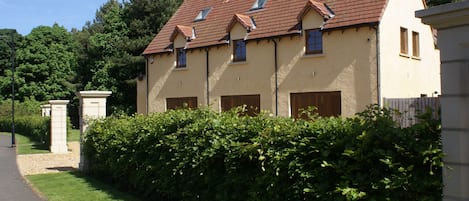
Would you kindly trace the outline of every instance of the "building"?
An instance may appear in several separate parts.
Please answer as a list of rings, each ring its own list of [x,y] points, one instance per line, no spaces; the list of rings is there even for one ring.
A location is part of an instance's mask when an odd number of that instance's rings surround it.
[[[301,108],[316,105],[320,114],[325,116],[336,115],[350,116],[365,109],[367,105],[381,103],[383,98],[420,97],[423,93],[429,96],[440,91],[439,66],[439,53],[435,46],[432,29],[414,16],[414,11],[425,8],[423,0],[394,0],[323,0],[186,0],[148,46],[143,54],[147,60],[146,73],[138,83],[138,113],[162,112],[185,105],[192,107],[207,105],[219,112],[245,103],[250,109],[249,114],[265,110],[279,116],[298,116]]]

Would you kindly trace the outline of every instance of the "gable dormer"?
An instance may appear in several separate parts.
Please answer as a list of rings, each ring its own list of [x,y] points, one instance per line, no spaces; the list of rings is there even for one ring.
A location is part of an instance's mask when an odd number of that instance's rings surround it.
[[[228,25],[226,29],[226,31],[230,36],[231,39],[239,39],[243,38],[246,39],[248,34],[257,28],[254,19],[251,17],[246,15],[240,14],[235,14],[232,19]]]
[[[193,27],[185,26],[181,25],[177,25],[174,29],[170,37],[170,42],[174,44],[173,45],[175,48],[184,47],[188,44],[187,43],[196,38],[195,28]]]
[[[319,2],[315,0],[309,0],[304,7],[300,12],[297,17],[297,19],[302,25],[303,29],[307,29],[322,28],[322,27],[325,23],[325,22],[329,20],[335,16],[333,12],[326,4]]]

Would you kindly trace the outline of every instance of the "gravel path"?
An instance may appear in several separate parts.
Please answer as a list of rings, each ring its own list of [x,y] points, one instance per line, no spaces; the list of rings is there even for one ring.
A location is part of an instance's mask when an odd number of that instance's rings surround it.
[[[80,146],[79,142],[69,142],[68,145],[69,153],[63,154],[51,154],[53,153],[43,154],[19,155],[17,157],[17,163],[22,176],[29,175],[49,173],[55,173],[63,171],[76,170],[78,166],[80,159]]]

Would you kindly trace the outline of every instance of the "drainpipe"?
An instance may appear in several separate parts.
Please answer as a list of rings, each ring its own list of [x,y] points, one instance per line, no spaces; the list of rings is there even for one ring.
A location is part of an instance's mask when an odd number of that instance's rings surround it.
[[[378,22],[375,27],[374,25],[373,27],[376,31],[376,51],[377,73],[377,89],[378,105],[381,106],[382,106],[381,99],[382,99],[381,94],[381,87],[380,62],[380,33],[379,29],[380,27]]]
[[[275,116],[278,116],[278,45],[276,40],[272,38],[271,40],[274,44],[274,60],[275,78]]]
[[[210,106],[210,92],[209,75],[209,48],[205,48],[206,56],[206,90],[207,102],[207,106]]]

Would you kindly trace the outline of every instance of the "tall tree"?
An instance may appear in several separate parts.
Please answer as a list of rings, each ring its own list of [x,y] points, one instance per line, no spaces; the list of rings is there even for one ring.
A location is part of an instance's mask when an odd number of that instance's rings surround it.
[[[40,26],[32,30],[30,34],[25,37],[24,41],[17,52],[17,57],[19,65],[17,69],[18,85],[18,97],[21,101],[27,98],[33,98],[39,101],[55,99],[69,99],[75,90],[72,81],[74,76],[74,72],[77,66],[76,43],[72,36],[64,27],[55,24],[51,27],[45,26]]]
[[[11,54],[12,56],[11,39],[13,33],[14,45],[15,49],[19,48],[23,38],[23,37],[15,31],[10,29],[0,29],[0,101],[6,99],[10,98],[11,94]],[[15,68],[17,67],[18,62],[15,62]]]
[[[88,90],[109,90],[113,91],[113,95],[109,99],[110,111],[113,112],[119,111],[127,113],[134,113],[136,110],[136,83],[135,79],[140,73],[144,72],[145,61],[141,54],[144,49],[177,8],[183,0],[132,0],[121,3],[115,0],[110,0],[98,10],[94,21],[87,23],[83,30],[74,32],[74,37],[81,43],[79,50],[81,53],[79,58],[80,68],[78,71],[79,77],[82,82],[82,88]]]

